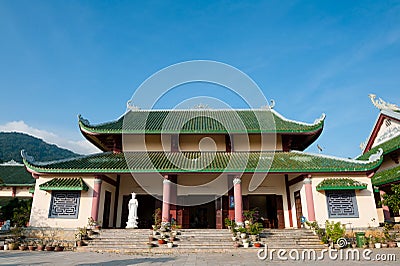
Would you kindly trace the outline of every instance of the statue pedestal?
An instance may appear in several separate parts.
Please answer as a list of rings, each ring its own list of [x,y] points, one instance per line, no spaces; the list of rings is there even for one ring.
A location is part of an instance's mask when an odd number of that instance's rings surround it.
[[[136,218],[128,218],[128,223],[127,221],[126,229],[134,228],[132,229],[138,228],[138,227],[137,223],[138,224],[136,220],[138,219]]]

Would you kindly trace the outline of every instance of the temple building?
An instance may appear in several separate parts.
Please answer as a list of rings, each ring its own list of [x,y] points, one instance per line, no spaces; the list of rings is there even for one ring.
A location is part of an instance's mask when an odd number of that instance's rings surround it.
[[[95,125],[79,116],[79,127],[85,138],[100,149],[102,153],[49,162],[38,162],[22,151],[25,166],[36,180],[30,225],[37,227],[53,227],[74,228],[86,225],[89,217],[99,222],[103,228],[125,228],[128,217],[128,202],[133,191],[138,201],[139,228],[151,228],[154,210],[161,207],[163,223],[173,221],[185,228],[223,228],[226,216],[239,224],[243,223],[243,211],[257,208],[265,228],[300,228],[302,218],[324,224],[326,220],[340,221],[355,228],[375,227],[379,225],[371,179],[377,170],[385,168],[381,163],[387,157],[391,158],[388,149],[383,157],[379,146],[368,146],[364,155],[358,159],[348,159],[304,152],[321,134],[325,121],[324,115],[313,123],[299,122],[287,119],[273,109],[240,110],[204,109],[172,110],[142,110],[131,108],[117,120]]]
[[[12,198],[16,197],[23,198],[31,198],[33,195],[35,183],[35,179],[32,179],[31,175],[27,172],[23,164],[17,162],[13,160],[0,164],[0,198]]]
[[[400,213],[394,213],[386,206],[381,206],[381,196],[386,193],[391,193],[391,184],[400,184],[400,167],[399,163],[400,149],[400,109],[397,105],[388,103],[384,101],[380,98],[377,100],[375,95],[369,94],[370,98],[375,107],[377,107],[380,111],[374,126],[366,142],[361,145],[363,153],[358,159],[367,159],[370,155],[374,153],[379,149],[383,149],[383,161],[376,173],[372,178],[372,183],[374,187],[377,210],[380,224],[388,221],[390,222],[400,222]]]

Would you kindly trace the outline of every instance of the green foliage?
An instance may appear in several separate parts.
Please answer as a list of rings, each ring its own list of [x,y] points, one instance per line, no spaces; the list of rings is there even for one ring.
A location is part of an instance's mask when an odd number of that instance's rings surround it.
[[[232,228],[236,227],[236,224],[234,220],[230,220],[229,218],[225,218],[224,223],[225,221],[225,225],[226,227],[230,227]]]
[[[161,219],[162,221],[161,216],[162,216],[161,209],[161,208],[157,208],[154,213],[153,215],[154,223],[154,229],[159,229],[161,225]]]
[[[54,160],[75,157],[79,155],[73,152],[66,149],[60,148],[55,145],[46,143],[42,140],[26,134],[13,132],[10,133],[6,132],[0,132],[0,163],[9,161],[13,159],[14,160],[21,163],[22,159],[20,153],[23,148],[28,154],[32,156],[38,161],[50,161]]]
[[[16,198],[14,198],[8,202],[5,206],[2,206],[1,211],[1,219],[6,220],[10,220],[12,226],[24,227],[29,221],[31,209],[32,199],[24,200]]]
[[[327,220],[325,224],[325,231],[327,238],[333,242],[334,243],[336,243],[338,239],[344,237],[346,231],[345,226],[338,222],[335,223],[334,221],[330,222]]]
[[[261,232],[263,228],[262,224],[257,222],[256,223],[250,224],[249,223],[248,232],[250,235],[259,235]]]
[[[393,212],[394,213],[399,213],[400,207],[400,184],[392,184],[391,189],[392,193],[387,193],[383,195],[383,197],[382,204],[383,204],[389,207]]]
[[[247,229],[243,227],[239,227],[237,230],[241,233],[246,233],[247,231]]]
[[[249,221],[250,223],[251,224],[255,222],[257,222],[257,221],[259,218],[258,208],[253,208],[255,209],[245,211],[244,210],[243,215],[246,221]]]

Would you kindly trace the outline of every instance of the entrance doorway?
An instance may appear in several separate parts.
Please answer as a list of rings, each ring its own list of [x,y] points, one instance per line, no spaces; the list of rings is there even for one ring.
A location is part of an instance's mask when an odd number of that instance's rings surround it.
[[[301,200],[300,191],[296,191],[295,193],[294,191],[294,195],[295,205],[296,213],[297,227],[300,228],[301,228],[301,219],[303,215],[302,212],[302,207]]]
[[[151,229],[153,223],[153,215],[156,208],[156,200],[153,196],[149,195],[136,195],[136,199],[138,200],[138,207],[137,211],[138,219],[138,228],[143,229]],[[131,195],[124,195],[123,197],[121,221],[121,228],[125,228],[128,220],[129,211],[128,206],[130,198],[131,200]]]
[[[190,228],[216,228],[216,212],[215,203],[213,200],[212,202],[206,203],[201,205],[189,207],[189,224]]]
[[[110,217],[111,193],[110,191],[105,191],[105,195],[103,209],[103,214],[102,227],[105,228],[109,228]]]
[[[255,208],[258,210],[260,219],[262,222],[264,228],[269,228],[274,229],[278,228],[281,229],[285,228],[284,221],[283,200],[282,195],[277,195],[271,194],[273,195],[248,195],[248,207],[250,210]]]

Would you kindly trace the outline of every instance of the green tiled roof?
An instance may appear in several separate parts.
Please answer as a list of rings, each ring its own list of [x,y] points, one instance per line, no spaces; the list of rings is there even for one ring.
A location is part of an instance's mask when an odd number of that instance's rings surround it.
[[[380,147],[381,148],[383,149],[383,155],[387,154],[391,152],[400,148],[400,135],[398,136],[388,140],[387,141],[376,146],[372,148],[372,149],[358,157],[358,159],[364,160],[369,158],[370,155],[376,153]]]
[[[372,177],[372,184],[375,186],[379,186],[383,185],[400,181],[400,166],[398,166],[378,172]]]
[[[38,163],[33,160],[23,153],[24,162],[28,169],[41,173],[119,173],[142,172],[257,172],[288,173],[321,172],[346,172],[367,171],[372,170],[378,167],[382,161],[382,156],[375,161],[362,161],[298,152],[235,152],[231,153],[223,152],[217,152],[214,159],[213,153],[204,153],[201,157],[199,152],[168,153],[158,152],[134,152],[118,153],[106,152],[98,154],[80,157],[72,159],[46,163]],[[125,158],[127,158],[131,169],[129,169]],[[193,159],[198,158],[195,160],[185,160],[184,157]],[[269,167],[272,157],[273,159],[270,169]]]
[[[308,124],[289,120],[283,117],[274,110],[270,111],[261,109],[257,110],[252,110],[247,110],[155,110],[147,111],[143,110],[134,111],[130,111],[116,121],[95,125],[90,124],[88,121],[79,116],[79,126],[88,132],[118,134],[122,133],[123,128],[125,133],[147,133],[151,134],[168,133],[224,133],[228,132],[233,133],[267,133],[271,132],[288,133],[294,133],[313,132],[323,128],[324,120],[324,114],[321,119],[317,119],[314,124]]]
[[[358,190],[365,189],[367,188],[367,184],[348,178],[327,178],[329,179],[325,179],[317,185],[316,189],[317,191],[332,190]]]
[[[25,169],[24,165],[0,165],[0,178],[4,183],[0,184],[0,186],[29,186],[33,184],[35,184],[35,180],[29,172]]]
[[[39,186],[40,190],[72,190],[79,191],[83,190],[87,191],[88,190],[88,186],[86,184],[82,179],[83,178],[53,178],[53,179],[40,185]]]

